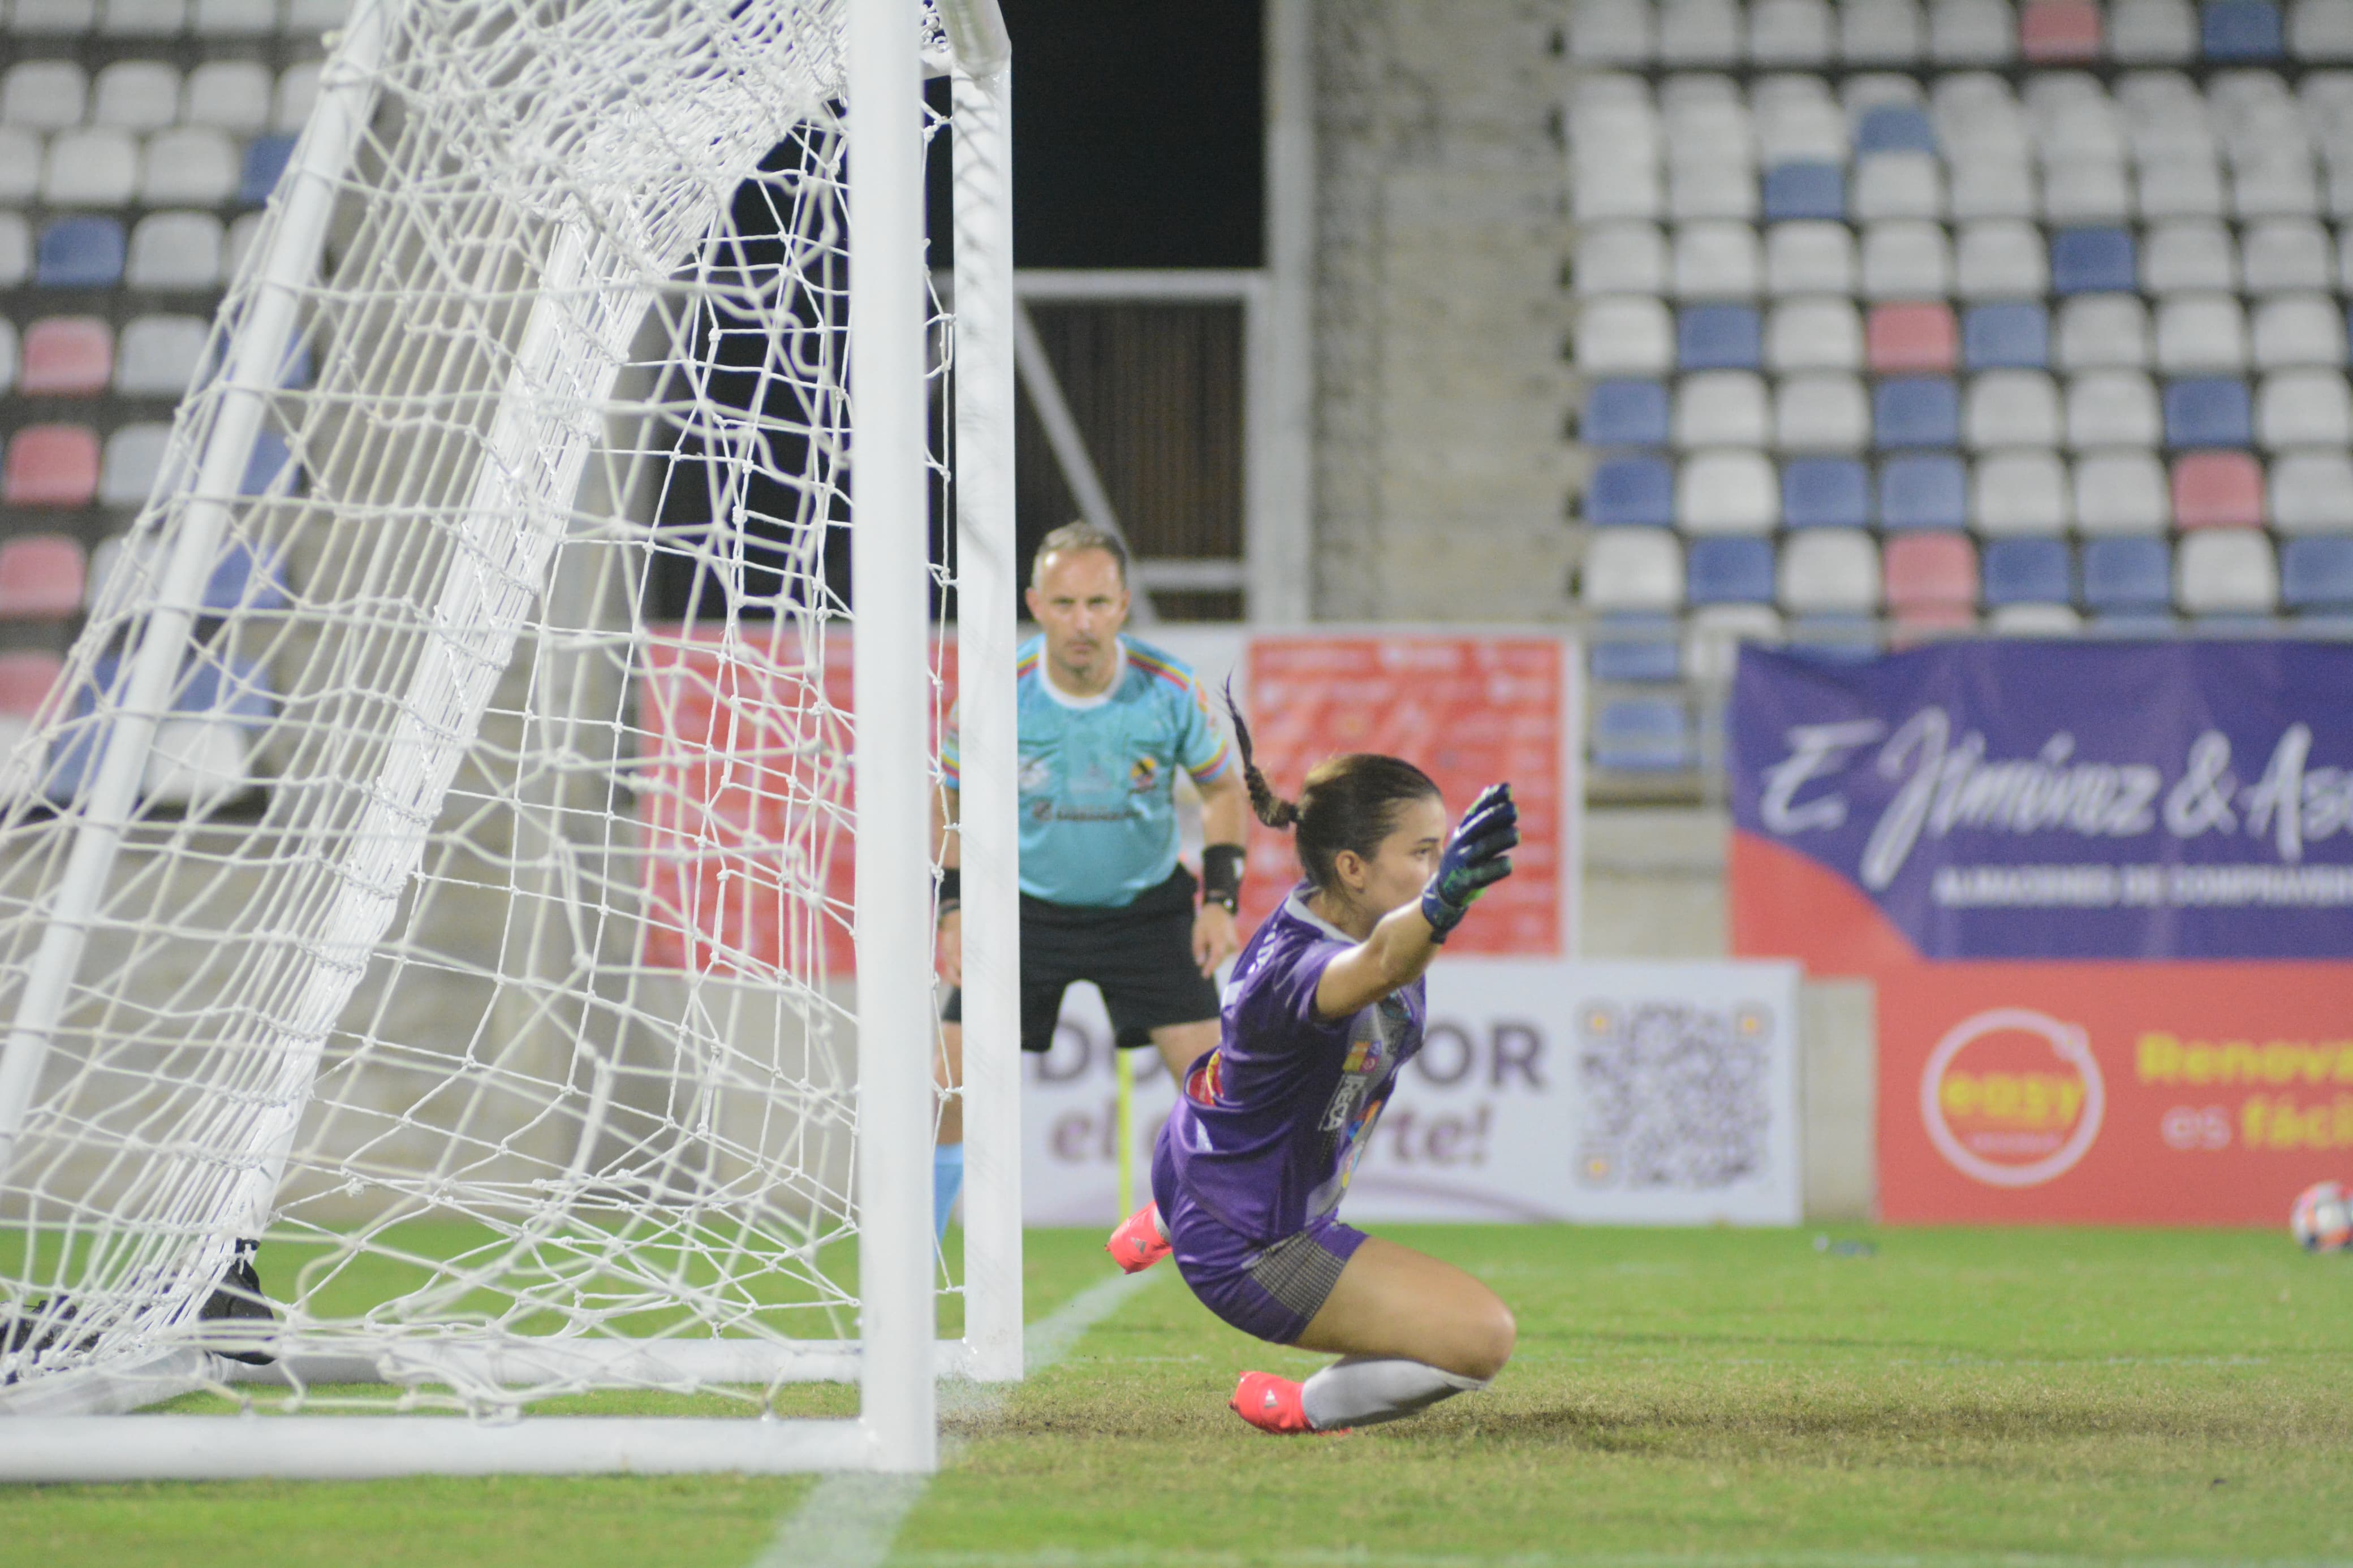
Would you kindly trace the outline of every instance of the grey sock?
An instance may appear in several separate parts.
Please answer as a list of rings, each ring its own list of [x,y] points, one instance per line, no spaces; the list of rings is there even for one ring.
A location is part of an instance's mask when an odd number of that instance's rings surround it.
[[[1374,1425],[1408,1415],[1461,1392],[1484,1388],[1486,1381],[1455,1374],[1427,1364],[1402,1358],[1374,1358],[1349,1355],[1311,1376],[1303,1386],[1302,1405],[1310,1424],[1318,1430]]]

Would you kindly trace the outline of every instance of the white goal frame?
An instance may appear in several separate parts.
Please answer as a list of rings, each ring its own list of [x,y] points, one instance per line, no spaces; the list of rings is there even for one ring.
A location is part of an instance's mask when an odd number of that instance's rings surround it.
[[[1022,1376],[1018,909],[1013,665],[1016,588],[1009,44],[996,0],[936,0],[953,59],[922,56],[919,0],[851,0],[846,7],[846,94],[855,153],[849,161],[853,468],[857,819],[859,1338],[851,1341],[590,1342],[545,1353],[712,1382],[857,1381],[860,1415],[848,1419],[537,1415],[505,1422],[400,1415],[178,1415],[127,1413],[196,1386],[428,1377],[436,1362],[470,1353],[448,1342],[378,1361],[318,1356],[282,1342],[275,1367],[239,1367],[200,1349],[177,1349],[132,1370],[66,1372],[0,1392],[0,1481],[358,1478],[422,1474],[853,1470],[925,1472],[938,1468],[935,1376],[1005,1382]],[[962,715],[961,858],[964,868],[966,1181],[965,1337],[935,1341],[931,1160],[936,1023],[931,989],[902,977],[931,973],[926,354],[922,94],[925,68],[953,76],[955,479]],[[140,781],[229,516],[228,502],[195,500],[172,542],[143,636],[127,660],[127,692],[0,1056],[0,1171],[21,1131],[95,911],[136,810]],[[297,291],[322,256],[341,182],[368,126],[396,0],[363,0],[325,68],[322,96],[288,172],[269,247],[251,262],[260,284],[228,353],[221,416],[186,481],[195,497],[235,497],[298,321]]]

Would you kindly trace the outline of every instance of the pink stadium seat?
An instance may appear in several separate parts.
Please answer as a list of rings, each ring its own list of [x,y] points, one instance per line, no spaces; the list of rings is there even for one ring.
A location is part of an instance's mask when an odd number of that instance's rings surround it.
[[[2034,0],[2024,8],[2020,20],[2020,47],[2022,58],[2031,64],[2087,63],[2097,59],[2101,51],[2102,22],[2099,7],[2088,0]]]
[[[106,323],[96,316],[48,317],[30,324],[23,337],[20,390],[28,395],[76,396],[95,395],[104,391],[112,374],[113,338]]]
[[[97,432],[85,426],[49,424],[28,426],[19,430],[8,444],[4,472],[0,472],[0,504],[34,507],[78,507],[89,505],[96,492],[100,451]]]
[[[1900,535],[1887,541],[1883,559],[1885,601],[1899,615],[1935,608],[1968,611],[1978,595],[1978,572],[1975,548],[1967,536],[1957,533],[1925,532]]]
[[[76,540],[58,533],[19,535],[0,545],[0,619],[49,620],[69,618],[80,611],[88,563],[82,547]]]
[[[1899,302],[1873,306],[1866,325],[1866,353],[1869,369],[1877,374],[1950,373],[1956,367],[1959,329],[1952,309],[1943,302]]]
[[[2253,455],[2242,451],[2207,451],[2186,454],[2175,462],[2170,481],[2176,524],[2181,528],[2255,528],[2263,525],[2263,474]]]
[[[62,673],[62,659],[51,653],[33,651],[0,652],[0,718],[27,719],[35,714]]]

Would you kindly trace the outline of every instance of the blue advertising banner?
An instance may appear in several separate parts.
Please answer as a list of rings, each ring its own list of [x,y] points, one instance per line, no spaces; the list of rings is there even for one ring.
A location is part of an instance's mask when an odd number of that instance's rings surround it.
[[[2353,646],[2281,641],[2036,642],[1956,641],[1852,665],[1744,648],[1731,703],[1731,780],[1736,833],[1735,952],[1824,953],[1847,928],[1855,952],[1922,959],[2334,959],[2353,956]]]

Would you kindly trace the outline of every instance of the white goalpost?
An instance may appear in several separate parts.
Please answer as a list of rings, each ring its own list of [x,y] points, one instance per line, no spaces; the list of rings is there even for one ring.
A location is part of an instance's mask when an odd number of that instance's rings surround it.
[[[935,1377],[1021,1375],[1008,42],[993,0],[362,0],[179,417],[155,494],[108,567],[61,685],[0,783],[0,1480],[936,1467]],[[934,847],[940,725],[960,697],[967,1175],[961,1253],[933,1244]],[[952,163],[954,279],[927,266],[926,150]],[[797,1384],[855,1382],[858,1415],[818,1416]],[[932,604],[953,588],[957,628],[934,635]],[[951,77],[946,112],[925,106],[925,75]]]

